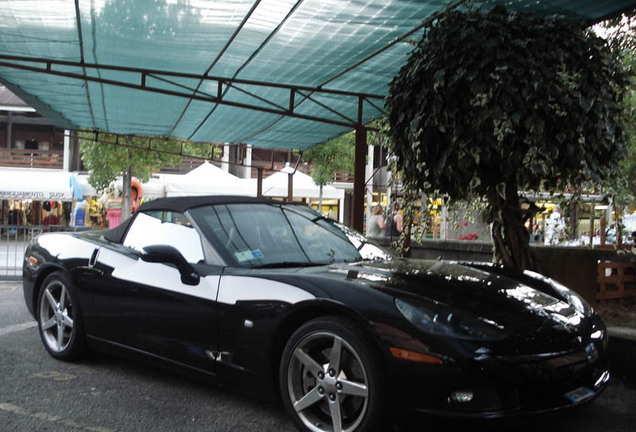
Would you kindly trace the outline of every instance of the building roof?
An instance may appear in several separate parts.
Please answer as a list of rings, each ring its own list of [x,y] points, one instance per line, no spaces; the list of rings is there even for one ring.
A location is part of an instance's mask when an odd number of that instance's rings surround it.
[[[34,112],[34,109],[8,89],[4,86],[0,86],[0,111]]]

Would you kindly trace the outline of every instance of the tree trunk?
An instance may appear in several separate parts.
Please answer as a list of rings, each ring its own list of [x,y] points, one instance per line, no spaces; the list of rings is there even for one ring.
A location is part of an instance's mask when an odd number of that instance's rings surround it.
[[[123,221],[131,216],[131,202],[132,190],[131,186],[132,174],[132,167],[129,166],[127,170],[123,174],[122,183],[122,207],[121,220]]]
[[[323,193],[323,186],[322,183],[319,187],[319,202],[318,211],[322,214]]]
[[[492,227],[491,232],[494,245],[494,258],[495,262],[520,269],[538,270],[538,264],[529,243],[530,235],[524,224],[530,215],[524,213],[521,207],[516,185],[507,184],[505,192],[505,198],[494,188],[488,192],[487,197],[493,214],[496,215],[492,221]]]

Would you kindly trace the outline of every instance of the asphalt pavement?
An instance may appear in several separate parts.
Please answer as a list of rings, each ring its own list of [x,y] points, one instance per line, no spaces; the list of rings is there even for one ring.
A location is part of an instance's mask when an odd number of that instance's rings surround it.
[[[0,430],[4,432],[22,431],[73,432],[79,431],[108,432],[120,431],[187,432],[193,431],[243,432],[296,431],[280,404],[268,403],[176,374],[115,357],[98,354],[91,359],[80,363],[57,362],[47,354],[41,343],[35,322],[24,306],[20,282],[0,282]],[[556,414],[504,421],[469,422],[425,419],[395,429],[399,432],[464,428],[503,431],[531,431],[574,430],[578,432],[599,431],[633,432],[636,421],[636,387],[635,382],[616,375],[606,390],[597,400],[579,409]]]

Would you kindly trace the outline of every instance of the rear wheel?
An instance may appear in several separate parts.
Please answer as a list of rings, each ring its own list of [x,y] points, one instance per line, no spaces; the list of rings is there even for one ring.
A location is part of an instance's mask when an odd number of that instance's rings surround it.
[[[57,272],[50,275],[45,279],[39,294],[37,316],[40,335],[46,349],[52,357],[63,360],[71,360],[79,358],[86,353],[86,347],[79,304],[75,287],[65,274]]]
[[[352,321],[338,317],[324,317],[309,321],[295,332],[288,341],[283,354],[280,367],[280,386],[284,404],[296,424],[301,430],[315,432],[342,432],[383,431],[388,419],[390,409],[384,404],[385,388],[385,379],[380,368],[381,364],[371,342],[364,332]]]

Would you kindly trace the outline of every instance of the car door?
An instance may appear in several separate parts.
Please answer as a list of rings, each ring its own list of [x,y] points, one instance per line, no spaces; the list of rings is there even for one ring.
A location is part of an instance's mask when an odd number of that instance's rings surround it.
[[[89,332],[98,338],[207,371],[213,372],[217,345],[217,313],[216,300],[222,266],[206,265],[202,240],[198,232],[184,214],[170,211],[155,211],[136,215],[121,245],[100,248],[95,259],[94,270],[100,274],[100,281],[91,287],[94,312]],[[144,261],[139,257],[145,247],[152,245],[167,245],[175,247],[191,265],[196,268],[200,278],[197,284],[183,282],[179,270],[172,264]]]

